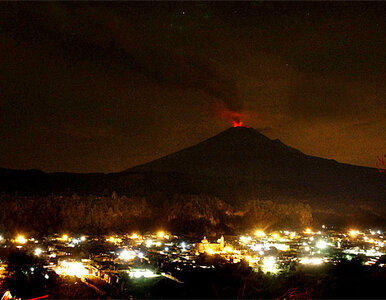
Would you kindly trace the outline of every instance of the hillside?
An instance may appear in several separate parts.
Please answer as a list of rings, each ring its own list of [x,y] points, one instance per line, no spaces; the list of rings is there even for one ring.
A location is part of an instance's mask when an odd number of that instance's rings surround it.
[[[135,167],[119,173],[99,174],[47,173],[39,171],[0,170],[0,191],[11,194],[16,192],[20,195],[81,194],[108,195],[115,191],[120,195],[139,197],[145,196],[153,199],[152,202],[157,205],[176,194],[185,195],[196,195],[205,194],[217,197],[236,208],[242,207],[249,201],[272,201],[285,204],[302,203],[311,205],[313,213],[318,220],[335,222],[342,220],[360,223],[368,221],[372,223],[385,222],[386,203],[386,177],[374,168],[361,167],[336,162],[336,161],[307,155],[284,144],[279,140],[271,140],[254,129],[243,127],[234,127],[200,143],[146,164]]]

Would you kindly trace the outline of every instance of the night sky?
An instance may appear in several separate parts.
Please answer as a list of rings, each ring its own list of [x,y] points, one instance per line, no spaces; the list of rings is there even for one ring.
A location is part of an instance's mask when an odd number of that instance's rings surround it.
[[[115,172],[164,156],[213,136],[231,126],[231,119],[240,117],[244,124],[255,128],[270,138],[275,138],[308,154],[353,164],[376,167],[377,157],[386,153],[386,69],[386,2],[291,3],[259,2],[205,2],[173,3],[159,2],[31,3],[0,3],[0,167],[23,169],[37,168],[46,171],[96,172]]]

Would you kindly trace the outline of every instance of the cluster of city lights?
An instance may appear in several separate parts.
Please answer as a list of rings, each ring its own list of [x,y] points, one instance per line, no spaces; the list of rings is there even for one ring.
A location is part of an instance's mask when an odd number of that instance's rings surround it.
[[[101,261],[108,261],[110,265],[118,266],[130,275],[132,279],[162,276],[179,282],[177,278],[160,270],[156,272],[147,268],[142,269],[137,266],[149,266],[156,253],[160,257],[168,258],[170,262],[174,262],[194,268],[214,268],[213,265],[198,264],[197,256],[204,254],[211,256],[218,255],[230,263],[246,262],[254,271],[276,274],[284,270],[289,263],[295,262],[299,268],[317,268],[326,263],[331,264],[335,263],[334,253],[340,253],[349,260],[356,255],[362,255],[366,258],[363,264],[384,266],[384,263],[377,263],[380,257],[386,254],[385,239],[381,230],[365,230],[351,229],[343,232],[331,229],[322,226],[321,230],[309,228],[300,231],[280,230],[269,232],[259,229],[227,240],[222,236],[211,241],[204,237],[201,241],[185,239],[160,230],[154,233],[142,235],[137,232],[126,234],[97,237],[82,235],[73,236],[66,234],[45,238],[43,242],[23,234],[19,234],[10,240],[0,235],[0,244],[5,245],[9,242],[16,247],[25,249],[30,253],[47,261],[47,266],[61,276],[74,276],[80,278],[91,276],[101,276],[110,270],[98,271],[97,257],[87,261],[81,260],[74,248],[82,247],[90,242],[106,243],[108,251],[100,254]],[[182,266],[175,266],[175,272],[182,271]]]
[[[54,270],[58,275],[67,276],[74,276],[80,278],[84,276],[89,275],[89,272],[85,265],[80,262],[74,261],[63,261],[59,263],[59,264]]]

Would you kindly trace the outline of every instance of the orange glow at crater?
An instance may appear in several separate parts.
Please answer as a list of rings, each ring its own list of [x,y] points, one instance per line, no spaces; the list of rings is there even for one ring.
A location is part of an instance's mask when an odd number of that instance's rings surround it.
[[[243,122],[239,120],[238,121],[234,120],[233,121],[233,127],[243,127]]]
[[[244,113],[236,111],[232,111],[220,107],[220,108],[217,109],[216,114],[219,118],[228,121],[234,127],[246,127],[241,119],[244,115]]]

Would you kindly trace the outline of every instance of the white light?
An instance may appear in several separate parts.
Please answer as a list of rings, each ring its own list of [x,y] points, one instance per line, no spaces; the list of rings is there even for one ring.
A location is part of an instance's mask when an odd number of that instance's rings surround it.
[[[263,249],[264,247],[264,245],[262,244],[255,244],[251,246],[251,249],[254,251],[259,251]]]
[[[20,244],[25,244],[27,241],[24,236],[20,235],[16,238],[16,242]]]
[[[265,233],[261,230],[257,230],[255,234],[256,234],[257,237],[264,237],[265,235]]]
[[[169,247],[165,247],[164,249],[165,251],[169,251]]]
[[[35,255],[38,256],[42,253],[42,249],[38,248],[36,248],[34,252]]]
[[[49,279],[49,275],[47,274],[46,273],[44,277],[46,278],[44,279]]]
[[[276,261],[275,257],[271,257],[273,256],[269,257],[265,257],[263,260],[263,264],[262,268],[264,272],[269,272],[274,273],[278,272]]]
[[[80,239],[81,241],[85,241],[86,239],[85,235],[84,237],[83,235]]]
[[[151,241],[153,240],[147,240],[146,243],[146,247],[151,247],[153,242]]]
[[[155,273],[149,270],[134,270],[130,272],[130,277],[135,278],[140,278],[142,277],[147,278],[156,277],[159,275],[153,274]]]
[[[310,258],[304,257],[306,258],[301,258],[300,261],[301,264],[308,264],[315,265],[319,265],[323,263],[323,260],[320,258],[314,257]]]
[[[144,258],[144,254],[141,252],[139,252],[138,255],[139,258]]]
[[[327,248],[328,245],[326,241],[320,240],[316,243],[316,247],[320,249],[324,249]]]
[[[135,258],[135,254],[131,251],[129,251],[125,249],[120,253],[119,258],[123,260],[133,260]]]
[[[249,236],[245,237],[247,236],[241,236],[240,239],[241,242],[245,244],[246,244],[251,241],[251,237]]]
[[[80,277],[87,275],[88,273],[87,269],[84,267],[82,263],[78,262],[69,262],[65,261],[60,264],[60,265],[56,270],[55,268],[55,272],[60,275],[66,275]]]
[[[289,250],[289,246],[285,244],[275,243],[271,244],[266,245],[269,247],[271,247],[269,246],[274,247],[277,249],[281,251],[285,251]]]

